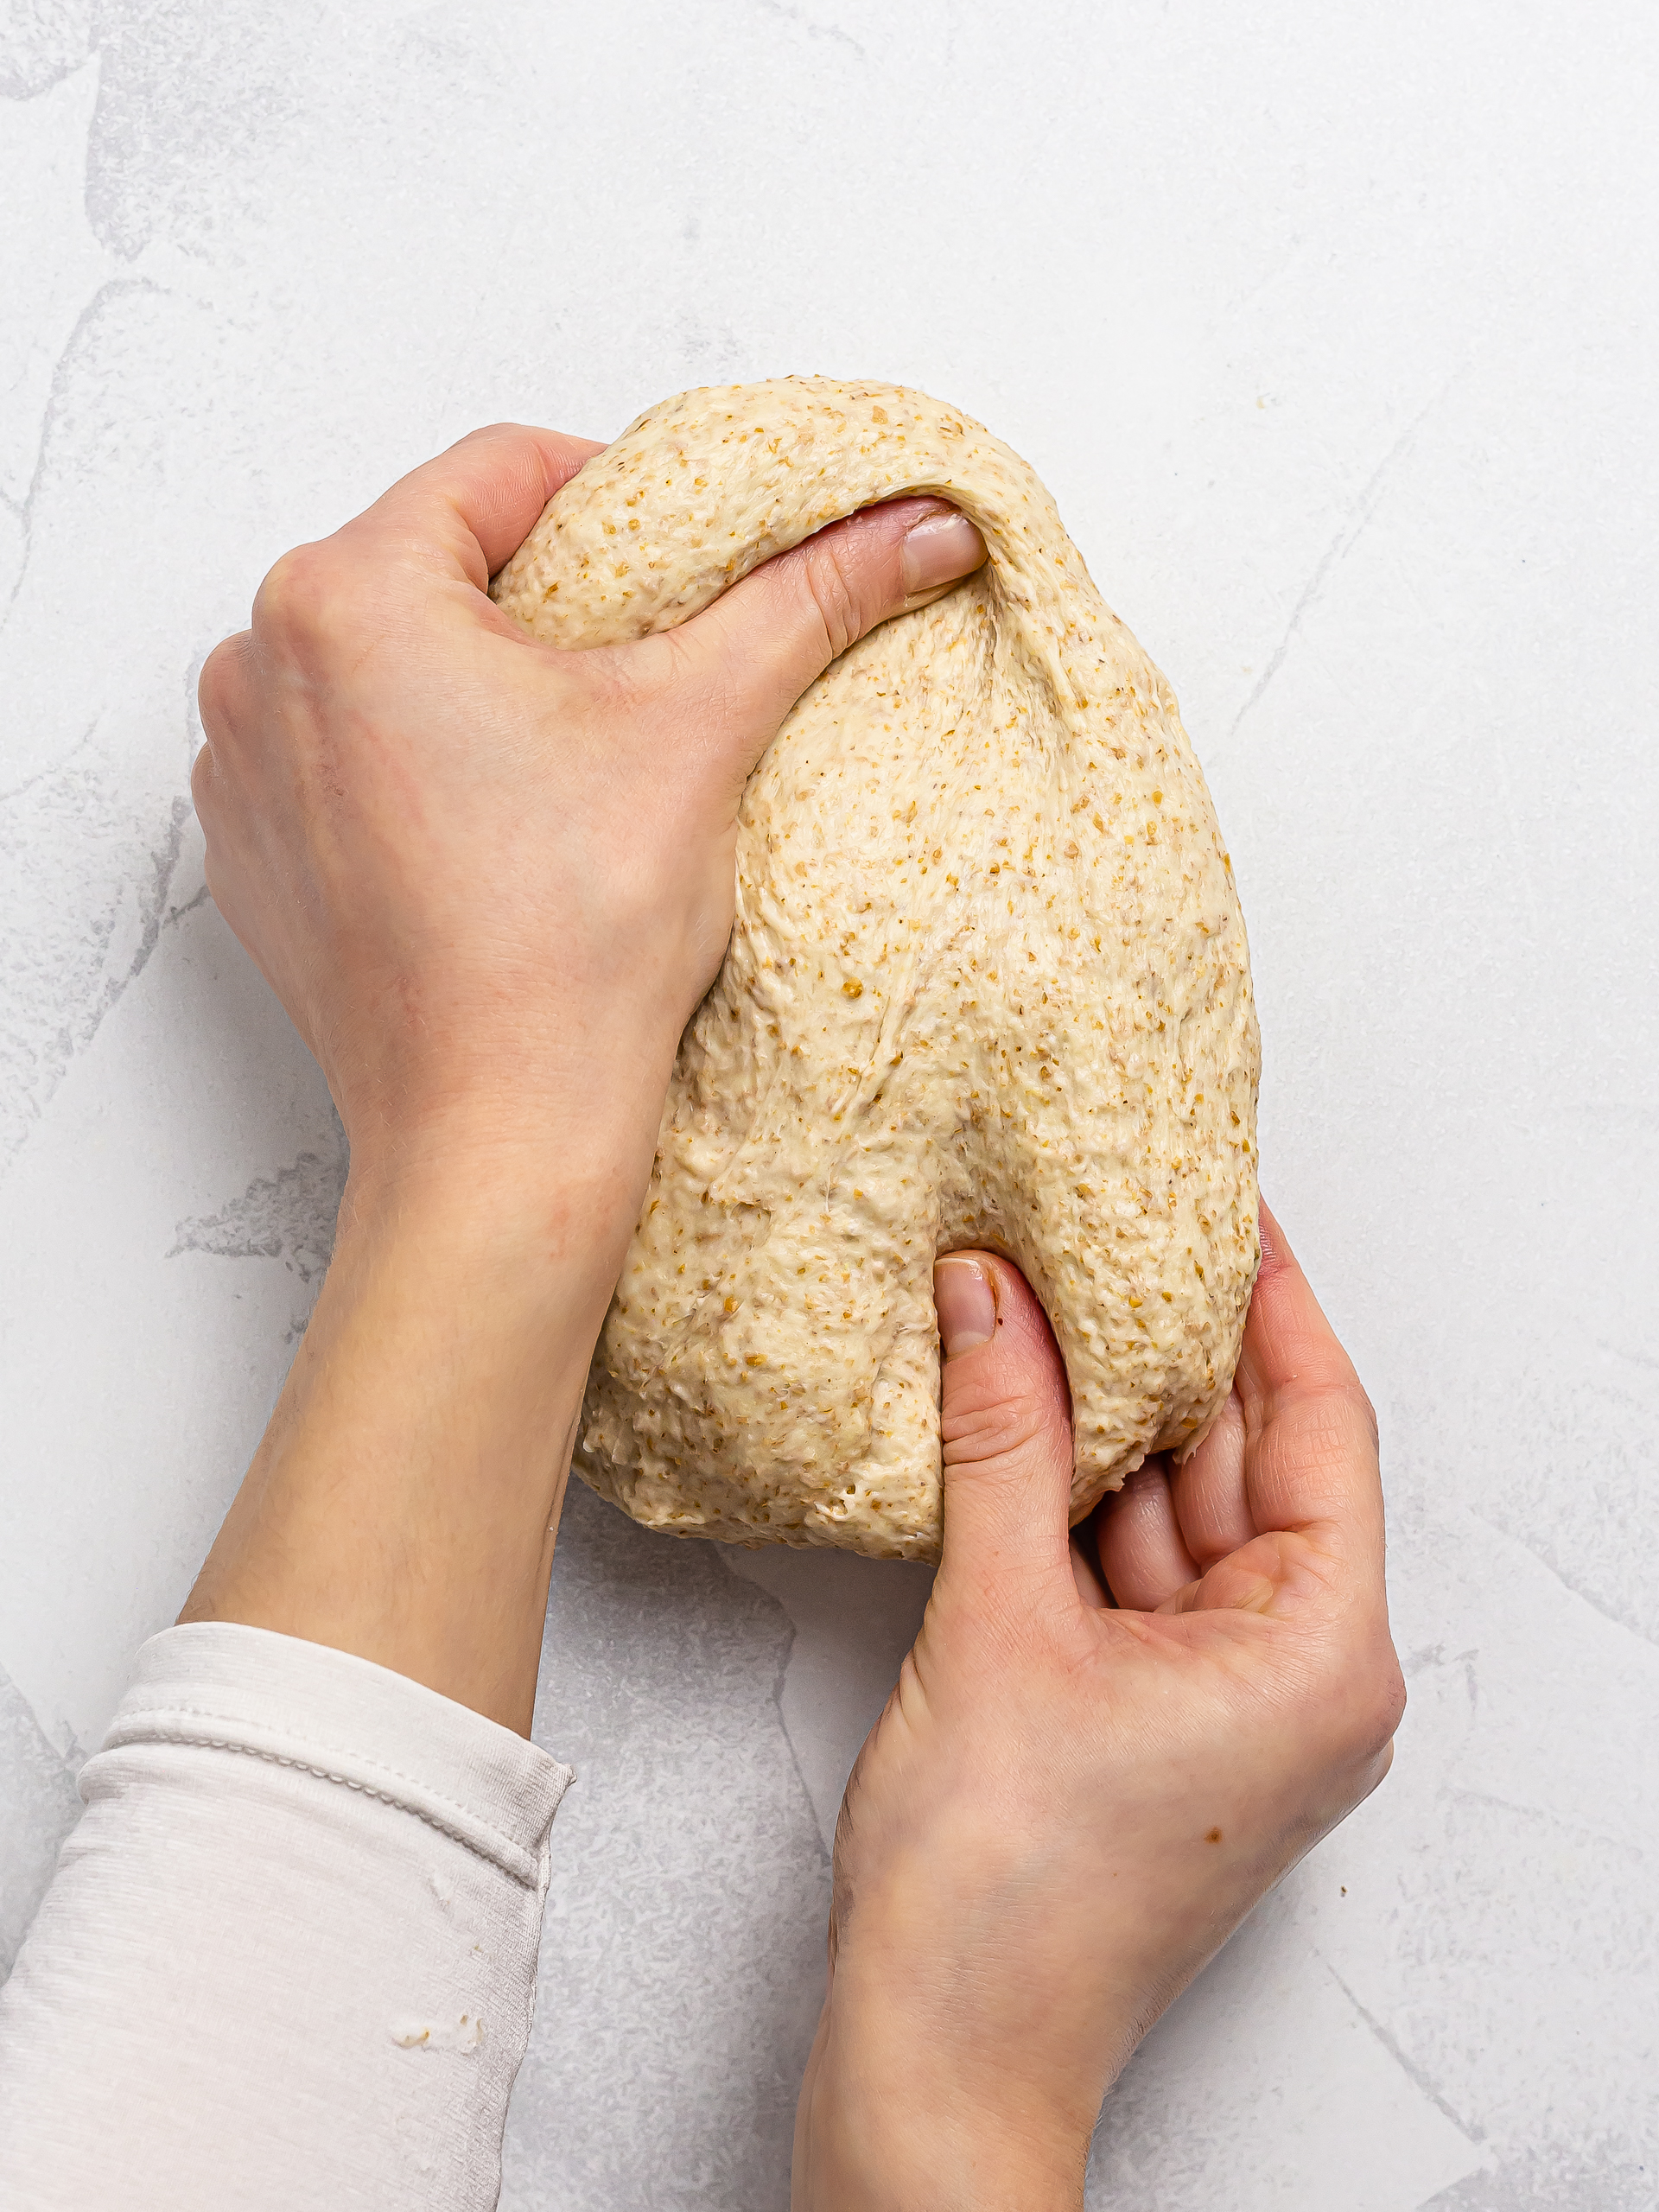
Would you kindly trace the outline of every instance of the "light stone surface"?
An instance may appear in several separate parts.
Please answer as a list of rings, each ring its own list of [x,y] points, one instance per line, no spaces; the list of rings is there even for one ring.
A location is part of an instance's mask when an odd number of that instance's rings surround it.
[[[639,1224],[594,1359],[575,1463],[591,1485],[645,1525],[680,1535],[937,1560],[942,1533],[938,1352],[931,1279],[939,1251],[992,1248],[1015,1261],[1046,1308],[1067,1368],[1074,1429],[1073,1522],[1157,1450],[1183,1457],[1204,1440],[1229,1391],[1259,1255],[1254,1145],[1260,1050],[1233,868],[1167,684],[1104,603],[1041,483],[1009,448],[950,404],[882,382],[788,378],[692,390],[651,408],[563,487],[491,588],[498,604],[546,645],[569,652],[649,637],[690,619],[759,563],[863,505],[919,492],[947,495],[978,525],[988,554],[982,569],[942,599],[880,625],[806,690],[748,780],[737,820],[735,920],[722,968],[682,1039]]]
[[[1055,490],[1087,563],[1176,688],[1236,860],[1264,1034],[1263,1182],[1379,1404],[1390,1502],[1395,1618],[1412,1698],[1389,1783],[1267,1904],[1150,2038],[1106,2108],[1090,2186],[1096,2212],[1652,2212],[1659,2125],[1658,1232],[1650,1130],[1659,1069],[1651,884],[1659,798],[1654,561],[1657,19],[1643,5],[1163,6],[983,8],[808,0],[598,8],[42,0],[0,12],[0,1937],[16,1940],[137,1641],[173,1615],[260,1427],[315,1290],[340,1141],[317,1076],[208,906],[185,797],[195,669],[270,563],[475,422],[514,414],[607,437],[664,392],[794,371],[898,377],[990,422]],[[785,2201],[788,2102],[817,1993],[827,1809],[916,1618],[923,1567],[664,1541],[580,1494],[561,1547],[539,1732],[580,1773],[559,1816],[541,2012],[509,2126],[507,2204],[766,2212]]]

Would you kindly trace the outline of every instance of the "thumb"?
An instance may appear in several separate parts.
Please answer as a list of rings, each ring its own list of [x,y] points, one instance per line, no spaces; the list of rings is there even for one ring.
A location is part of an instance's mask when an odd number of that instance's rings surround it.
[[[1042,1308],[1019,1272],[1009,1262],[984,1252],[948,1254],[935,1264],[934,1282],[943,1359],[941,1429],[944,1470],[944,1573],[1058,1571],[1071,1589],[1068,1522],[1073,1455],[1069,1395],[1063,1362]]]
[[[988,552],[978,531],[966,517],[937,498],[907,497],[865,509],[830,525],[753,570],[698,616],[672,632],[681,673],[690,655],[693,669],[737,706],[730,731],[746,777],[799,696],[847,649],[885,620],[932,602],[958,580],[982,566]]]

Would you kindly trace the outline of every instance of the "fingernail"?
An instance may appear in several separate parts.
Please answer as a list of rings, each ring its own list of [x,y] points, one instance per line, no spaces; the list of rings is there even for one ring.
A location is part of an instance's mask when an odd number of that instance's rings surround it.
[[[965,516],[953,512],[929,517],[911,528],[902,543],[902,576],[907,602],[925,593],[932,592],[979,568],[988,556],[981,533]]]
[[[935,1263],[934,1287],[941,1345],[947,1360],[990,1341],[996,1325],[996,1304],[994,1286],[987,1272],[978,1262],[965,1256],[948,1255]]]

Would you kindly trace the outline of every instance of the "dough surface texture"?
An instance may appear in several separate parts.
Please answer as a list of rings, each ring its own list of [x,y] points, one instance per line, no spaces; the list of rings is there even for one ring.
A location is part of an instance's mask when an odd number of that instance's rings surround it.
[[[739,831],[735,925],[722,969],[682,1039],[646,1204],[593,1363],[575,1465],[593,1486],[648,1526],[751,1544],[832,1545],[880,1556],[936,1559],[940,1541],[939,1359],[930,1281],[937,1252],[989,1246],[1017,1262],[1043,1302],[1065,1361],[1075,1413],[1074,1522],[1154,1451],[1191,1449],[1228,1394],[1259,1255],[1254,1140],[1259,1051],[1242,915],[1209,797],[1167,684],[1103,601],[1033,472],[975,421],[916,391],[882,384],[790,378],[688,392],[651,410],[563,487],[493,588],[499,604],[550,645],[570,650],[644,636],[687,620],[757,563],[862,505],[916,492],[942,493],[973,518],[990,550],[987,568],[931,606],[891,620],[843,655],[801,700],[747,784]]]

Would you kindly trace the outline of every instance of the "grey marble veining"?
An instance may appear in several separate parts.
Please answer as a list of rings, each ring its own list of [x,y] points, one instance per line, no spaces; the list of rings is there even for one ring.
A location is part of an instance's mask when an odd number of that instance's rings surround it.
[[[1263,1179],[1379,1404],[1389,1485],[1395,1620],[1413,1700],[1387,1787],[1279,1889],[1146,2043],[1102,2117],[1090,2201],[1146,2212],[1643,2212],[1659,2201],[1659,1578],[1652,861],[1659,811],[1651,365],[1659,339],[1654,16],[1636,4],[1266,9],[747,0],[696,10],[294,0],[11,0],[0,16],[0,1970],[16,1949],[136,1643],[173,1616],[257,1434],[327,1265],[342,1141],[321,1080],[206,898],[187,785],[199,665],[284,545],[327,531],[406,467],[476,423],[510,415],[601,435],[685,384],[802,371],[900,377],[970,408],[1036,463],[1105,590],[1174,682],[1229,835],[1253,937],[1265,1044]],[[581,1493],[561,1539],[537,1731],[581,1775],[559,1817],[539,2015],[508,2128],[505,2203],[761,2209],[785,2202],[791,2104],[820,1987],[829,1842],[840,1785],[925,1600],[925,1573],[652,1539]]]

